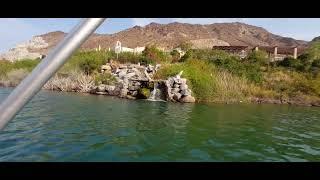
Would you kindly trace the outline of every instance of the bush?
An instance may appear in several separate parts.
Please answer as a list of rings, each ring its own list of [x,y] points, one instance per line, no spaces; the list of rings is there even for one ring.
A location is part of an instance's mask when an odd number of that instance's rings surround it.
[[[320,59],[320,41],[316,41],[312,43],[308,48],[305,53],[311,60]]]
[[[143,99],[148,99],[149,98],[151,93],[150,89],[146,88],[140,88],[138,91],[138,98]]]
[[[130,52],[124,52],[120,53],[118,57],[118,61],[121,63],[132,63],[136,64],[142,61],[143,58],[142,55],[135,54]]]
[[[184,63],[167,65],[166,67],[163,67],[156,73],[155,78],[161,79],[165,79],[169,77],[174,76],[180,72],[181,71],[183,71],[182,77],[184,77],[188,79],[188,84],[192,89],[196,98],[201,101],[205,101],[208,97],[214,96],[215,88],[215,84],[214,78],[211,74],[215,72],[215,67],[211,64],[209,62],[196,60],[188,60],[188,61]]]
[[[248,55],[245,60],[249,62],[250,63],[257,64],[262,66],[266,66],[269,65],[270,59],[269,61],[268,54],[264,51],[258,50],[260,51],[254,51],[248,54]]]
[[[173,50],[173,52],[172,50],[170,54],[172,58],[172,62],[178,62],[180,59],[180,54],[177,50]]]
[[[7,75],[7,79],[10,83],[10,86],[17,86],[29,73],[30,72],[26,69],[17,69],[10,71]]]
[[[29,72],[33,70],[32,69],[36,67],[40,61],[40,59],[30,60],[32,59],[23,59],[25,60],[21,60],[12,62],[4,60],[1,60],[0,63],[0,77],[4,77],[3,78],[7,77],[7,73],[8,73],[13,70],[22,69]]]
[[[246,61],[242,61],[239,57],[235,56],[229,54],[224,51],[218,50],[203,50],[198,49],[194,50],[190,50],[182,57],[182,61],[187,61],[193,58],[212,63],[217,67],[222,70],[226,70],[231,73],[238,76],[247,78],[247,79],[256,83],[260,83],[262,80],[262,75],[260,67],[261,66],[257,63],[250,62]]]
[[[295,59],[291,57],[287,57],[285,58],[277,64],[280,66],[287,67],[288,67],[301,71],[303,71],[305,67],[301,62],[301,60],[299,59]]]
[[[144,56],[142,60],[145,62],[152,63],[152,64],[159,63],[168,62],[170,61],[170,57],[164,52],[160,50],[154,46],[147,46],[143,52],[142,51],[142,56]]]
[[[114,84],[116,81],[115,77],[113,76],[109,73],[104,73],[100,74],[99,73],[96,77],[95,75],[95,83],[96,85],[103,84],[110,85],[114,85]]]
[[[86,74],[90,74],[94,72],[95,71],[99,71],[101,66],[107,62],[110,59],[114,58],[115,53],[111,51],[104,52],[106,51],[82,51],[80,52],[76,52],[67,62],[62,68],[59,72],[66,74],[76,71],[80,70]]]
[[[156,79],[166,79],[169,77],[175,76],[177,74],[181,71],[183,71],[182,77],[187,78],[187,82],[188,86],[192,89],[194,95],[198,101],[221,102],[236,102],[248,100],[251,95],[258,94],[258,92],[264,92],[249,82],[244,78],[235,76],[227,71],[222,69],[217,68],[212,62],[201,60],[192,60],[192,59],[182,63],[172,64],[165,65],[157,71],[154,77]]]

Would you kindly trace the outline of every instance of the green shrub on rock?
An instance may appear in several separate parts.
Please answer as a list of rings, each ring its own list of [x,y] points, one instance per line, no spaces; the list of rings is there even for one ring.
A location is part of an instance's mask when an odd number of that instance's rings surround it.
[[[148,99],[149,98],[151,93],[150,89],[146,88],[142,88],[138,90],[138,98],[143,99]]]
[[[95,84],[98,85],[102,84],[109,85],[114,85],[116,81],[116,80],[114,76],[111,75],[113,74],[107,73],[101,73],[103,74],[99,74],[95,76]]]

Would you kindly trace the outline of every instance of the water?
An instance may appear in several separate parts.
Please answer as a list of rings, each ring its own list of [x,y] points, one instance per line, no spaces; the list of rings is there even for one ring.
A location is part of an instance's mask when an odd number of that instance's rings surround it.
[[[320,161],[320,108],[299,107],[280,105],[216,105],[194,104],[179,104],[138,100],[127,100],[114,97],[86,95],[80,94],[43,91],[34,98],[0,135],[0,161]],[[0,102],[9,93],[11,89],[0,89]]]
[[[150,101],[164,101],[163,98],[163,93],[159,87],[159,86],[158,82],[154,82],[154,87],[150,94],[150,97],[147,99]]]

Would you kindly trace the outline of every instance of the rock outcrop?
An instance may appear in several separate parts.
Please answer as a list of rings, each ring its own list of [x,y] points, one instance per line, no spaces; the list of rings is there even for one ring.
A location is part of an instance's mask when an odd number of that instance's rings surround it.
[[[152,78],[153,74],[159,69],[159,65],[155,66],[150,65],[146,66],[141,66],[140,64],[136,64],[118,65],[112,63],[108,63],[101,67],[102,73],[108,73],[112,74],[115,78],[117,82],[114,86],[106,85],[100,85],[94,89],[93,93],[117,96],[124,98],[134,99],[138,97],[138,96],[147,98],[145,94],[141,94],[142,91],[140,89],[149,87],[149,83],[153,81]]]
[[[24,59],[32,59],[41,58],[44,56],[38,52],[32,52],[31,49],[34,51],[35,51],[38,49],[42,49],[48,47],[48,44],[41,38],[43,37],[33,37],[30,41],[23,43],[19,44],[14,48],[10,49],[9,51],[5,53],[0,55],[0,60],[5,60],[12,61]]]
[[[102,95],[107,95],[118,96],[122,98],[134,99],[138,98],[154,100],[164,100],[174,102],[190,103],[195,102],[195,98],[192,96],[192,92],[187,83],[187,79],[181,77],[182,72],[175,76],[176,77],[171,77],[166,80],[153,80],[152,78],[154,74],[160,67],[160,65],[152,66],[153,65],[142,66],[139,64],[116,65],[111,62],[106,64],[101,67],[102,73],[108,73],[112,74],[115,78],[117,82],[113,85],[101,84],[93,89],[91,93]]]
[[[192,91],[188,87],[186,78],[180,78],[183,72],[182,70],[179,74],[174,77],[172,77],[168,78],[165,82],[166,87],[167,101],[179,102],[186,103],[191,103],[195,102],[195,98],[192,95]]]

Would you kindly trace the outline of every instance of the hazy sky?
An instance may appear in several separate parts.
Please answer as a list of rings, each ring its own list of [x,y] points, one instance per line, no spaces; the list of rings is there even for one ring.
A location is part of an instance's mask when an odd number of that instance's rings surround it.
[[[113,33],[132,27],[136,25],[143,26],[153,22],[161,23],[182,22],[196,24],[208,24],[226,22],[241,22],[262,27],[275,34],[286,36],[302,40],[312,40],[315,36],[320,36],[320,18],[243,18],[113,18],[111,19],[107,19],[101,27],[96,31],[99,33]],[[72,27],[78,23],[79,19],[77,18],[24,18],[0,18],[0,53],[13,47],[18,43],[29,40],[32,36],[42,34],[47,32],[60,30],[66,32],[68,32]]]

